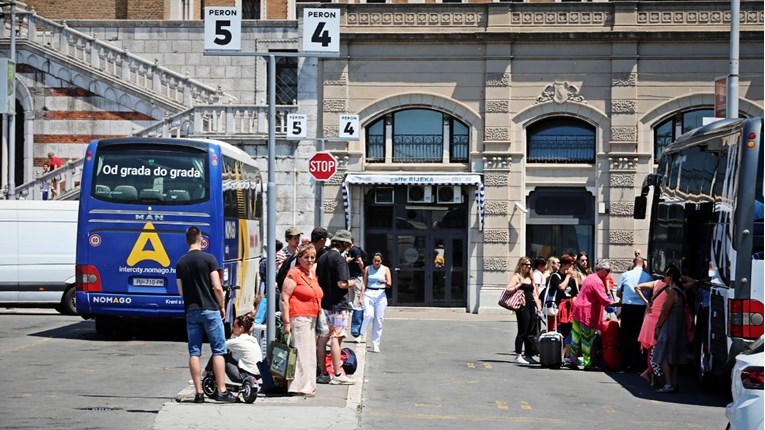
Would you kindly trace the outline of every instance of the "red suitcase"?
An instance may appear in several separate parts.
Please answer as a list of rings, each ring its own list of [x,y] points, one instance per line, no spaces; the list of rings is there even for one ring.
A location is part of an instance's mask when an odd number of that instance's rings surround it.
[[[620,354],[618,348],[614,347],[602,347],[601,353],[602,363],[606,370],[618,370],[620,366]]]
[[[619,345],[619,325],[618,321],[610,320],[603,323],[601,327],[601,344],[604,349],[610,347],[617,348]]]

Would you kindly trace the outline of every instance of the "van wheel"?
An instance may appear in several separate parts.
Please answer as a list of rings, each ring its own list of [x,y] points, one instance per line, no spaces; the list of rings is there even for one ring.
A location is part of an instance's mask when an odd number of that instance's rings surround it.
[[[60,304],[56,309],[61,313],[67,315],[77,315],[76,302],[76,289],[72,286],[67,289],[62,296],[62,300]]]

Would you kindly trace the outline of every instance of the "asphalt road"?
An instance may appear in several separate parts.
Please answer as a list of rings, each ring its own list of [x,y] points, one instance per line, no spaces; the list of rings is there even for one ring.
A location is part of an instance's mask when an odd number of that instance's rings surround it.
[[[134,331],[137,338],[122,340],[103,340],[96,336],[93,321],[83,321],[80,317],[62,316],[51,310],[39,309],[0,309],[0,364],[3,395],[0,401],[0,427],[12,429],[58,429],[65,428],[88,429],[150,429],[160,408],[177,394],[179,386],[189,379],[186,344],[176,327],[165,325],[145,326]]]
[[[565,369],[553,370],[515,364],[514,346],[515,323],[507,321],[475,321],[456,314],[452,320],[436,320],[388,319],[385,324],[380,354],[368,354],[361,428],[378,430],[423,429],[558,429],[582,428],[619,429],[683,428],[688,429],[725,429],[726,423],[723,397],[700,393],[687,377],[681,381],[681,392],[676,394],[657,394],[636,374],[588,372]]]

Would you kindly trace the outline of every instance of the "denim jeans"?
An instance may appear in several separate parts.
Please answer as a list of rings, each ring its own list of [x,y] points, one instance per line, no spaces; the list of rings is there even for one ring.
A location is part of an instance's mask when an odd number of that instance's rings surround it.
[[[222,355],[226,353],[226,344],[225,333],[221,313],[217,310],[192,310],[186,312],[186,322],[188,341],[189,356],[200,356],[203,339],[203,334],[206,333],[211,346],[213,355]]]

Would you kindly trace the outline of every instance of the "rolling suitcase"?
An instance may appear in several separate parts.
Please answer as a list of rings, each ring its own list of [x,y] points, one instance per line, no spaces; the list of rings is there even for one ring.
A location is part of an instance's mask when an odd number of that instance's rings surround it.
[[[562,363],[562,352],[563,338],[561,334],[556,332],[548,332],[541,335],[539,339],[540,365],[544,368],[552,368],[556,369],[561,367]]]

